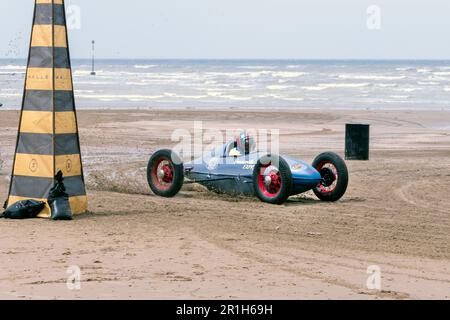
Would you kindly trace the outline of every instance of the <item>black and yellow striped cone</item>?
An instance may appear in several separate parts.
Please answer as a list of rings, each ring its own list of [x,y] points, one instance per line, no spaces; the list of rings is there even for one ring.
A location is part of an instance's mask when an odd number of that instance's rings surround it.
[[[29,199],[46,200],[54,183],[54,176],[60,169],[63,173],[65,178],[64,183],[70,198],[71,209],[73,214],[85,213],[87,209],[87,200],[81,158],[74,98],[72,77],[67,35],[65,9],[63,0],[36,0],[31,41],[22,107],[19,130],[8,201],[8,206],[20,200]],[[50,210],[47,204],[46,209],[38,216],[43,217],[50,217]]]

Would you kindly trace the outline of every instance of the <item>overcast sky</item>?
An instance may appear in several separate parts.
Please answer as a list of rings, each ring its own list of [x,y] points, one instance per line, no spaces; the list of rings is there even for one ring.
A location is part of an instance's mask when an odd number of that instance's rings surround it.
[[[75,5],[71,18],[74,27],[69,32],[72,58],[86,58],[90,56],[90,41],[94,38],[97,42],[97,55],[101,58],[186,58],[236,59],[240,58],[289,59],[450,59],[450,0],[227,0],[66,0],[66,6]],[[34,0],[1,0],[0,7],[2,18],[0,32],[0,58],[23,57],[27,56]],[[371,5],[377,5],[381,12],[371,10],[366,12]],[[76,8],[80,8],[81,21],[76,21]]]

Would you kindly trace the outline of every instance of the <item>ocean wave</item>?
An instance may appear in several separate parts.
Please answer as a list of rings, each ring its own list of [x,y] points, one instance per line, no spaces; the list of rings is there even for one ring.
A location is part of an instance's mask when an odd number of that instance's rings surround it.
[[[249,89],[244,86],[243,88],[236,84],[218,84],[213,86],[207,87],[204,86],[200,84],[196,85],[197,84],[190,85],[190,89],[197,91],[204,92],[233,92],[241,92]]]
[[[308,91],[320,91],[328,89],[333,89],[344,88],[342,89],[351,88],[360,88],[370,86],[370,83],[330,83],[326,84],[320,84],[316,86],[305,86],[301,88]]]
[[[115,82],[99,81],[76,81],[74,82],[78,85],[82,84],[85,85],[113,85],[117,84]]]
[[[160,73],[156,73],[151,72],[147,73],[132,73],[132,76],[144,77],[148,79],[152,79],[171,80],[183,80],[185,79],[190,80],[198,78],[200,76],[196,73],[174,72]]]
[[[86,76],[91,74],[91,71],[85,70],[74,70],[73,73],[74,76]]]
[[[255,85],[245,84],[219,84],[212,86],[206,87],[200,84],[201,85],[193,85],[192,88],[193,90],[202,91],[208,91],[217,92],[221,91],[226,92],[239,92],[246,91],[257,87]]]
[[[268,69],[270,70],[278,68],[275,66],[240,66],[236,68],[240,69],[255,70],[263,70]]]
[[[417,87],[415,88],[402,88],[394,89],[394,91],[400,92],[404,92],[409,93],[417,91],[422,90],[422,88],[417,88]]]
[[[194,100],[198,100],[206,98],[208,98],[208,95],[187,95],[173,94],[169,96],[172,97],[176,98],[189,100],[190,99]]]
[[[157,65],[135,65],[134,68],[137,69],[148,69],[157,67]]]
[[[260,77],[264,75],[268,75],[272,73],[271,71],[263,70],[265,71],[245,72],[207,72],[206,71],[205,76],[214,77],[212,78],[218,77],[239,78],[256,78]]]
[[[236,72],[237,71],[223,72],[218,71],[216,72],[165,72],[161,73],[157,72],[141,72],[143,73],[126,71],[120,70],[122,71],[109,71],[99,72],[97,77],[106,80],[115,80],[126,77],[131,78],[139,77],[142,81],[161,80],[167,81],[190,80],[190,81],[194,80],[207,79],[206,81],[217,82],[217,78],[246,79],[254,79],[265,76],[271,76],[276,78],[287,79],[296,78],[309,74],[304,72],[276,71],[262,70],[260,71]],[[74,74],[77,76],[88,76],[91,71],[83,70],[77,70]]]
[[[26,66],[22,65],[3,65],[5,66],[0,66],[0,70],[26,70]]]
[[[0,93],[0,98],[5,98],[18,97],[22,97],[23,94],[21,92],[11,93],[2,93],[4,92]]]
[[[222,92],[208,92],[207,96],[208,95],[210,97],[222,99],[232,100],[237,101],[246,101],[251,100],[254,98],[252,97],[244,96],[240,96],[225,94]]]
[[[299,98],[293,97],[283,97],[285,98],[281,98],[281,100],[290,101],[303,101],[306,99],[302,98],[298,97]]]
[[[223,95],[224,94],[223,92],[211,91],[212,92],[208,92],[208,96],[211,97],[219,97]]]
[[[411,96],[403,95],[394,95],[390,96],[390,98],[397,99],[409,99],[410,97]]]
[[[244,84],[238,84],[237,86],[242,89],[248,89],[256,87],[254,86],[256,85]]]
[[[302,90],[313,91],[320,91],[328,89],[326,88],[328,87],[316,86],[304,86],[300,88],[304,89]]]
[[[363,80],[372,80],[376,81],[389,80],[401,80],[406,78],[406,76],[395,76],[367,75],[355,75],[347,74],[343,74],[338,76],[338,78],[343,79]]]
[[[415,68],[411,67],[399,67],[394,70],[399,71],[411,71],[416,70]]]
[[[450,81],[450,77],[446,77],[442,76],[433,75],[428,77],[427,76],[426,80],[435,81],[443,81],[447,82]]]
[[[267,93],[269,94],[265,94],[257,95],[253,96],[254,99],[281,99],[284,97],[280,95],[272,93]]]
[[[108,102],[118,101],[121,99],[106,98],[100,98],[98,99],[99,101]]]
[[[236,96],[232,95],[223,95],[225,96],[221,96],[224,98],[235,101],[248,101],[253,99],[253,97]]]
[[[305,72],[298,72],[284,71],[281,71],[277,72],[272,72],[272,76],[274,77],[287,78],[296,78],[301,77],[307,75],[307,73]]]
[[[433,75],[441,77],[443,76],[444,77],[450,76],[450,72],[447,72],[441,71],[439,72],[433,72]]]
[[[97,79],[117,81],[119,79],[130,78],[134,79],[138,78],[143,80],[142,81],[158,80],[181,79],[191,79],[199,76],[195,73],[173,72],[162,73],[154,72],[141,72],[143,73],[126,71],[120,70],[122,71],[97,71]],[[83,75],[89,75],[91,71],[81,70],[77,70],[81,73],[75,75],[85,76]]]
[[[18,75],[25,75],[25,71],[19,71],[15,72],[11,71],[3,71],[5,72],[0,72],[0,75],[5,75],[9,76]]]
[[[170,84],[175,84],[180,82],[180,80],[174,79],[142,79],[140,82],[140,83],[145,84],[159,84],[163,85]]]
[[[431,81],[418,81],[417,84],[422,85],[437,85],[441,84],[439,82]]]
[[[136,86],[148,86],[149,84],[150,83],[142,82],[125,82],[125,85]]]
[[[234,65],[212,64],[203,65],[193,64],[184,64],[168,66],[154,62],[158,67],[153,69],[143,61],[131,61],[130,63],[118,64],[101,63],[96,77],[90,76],[90,66],[77,64],[74,70],[75,90],[76,97],[80,99],[81,108],[98,107],[135,107],[144,105],[177,107],[182,106],[229,106],[233,107],[254,106],[282,107],[307,105],[312,108],[326,106],[373,107],[384,106],[411,106],[429,104],[428,101],[437,100],[432,105],[444,105],[443,99],[450,95],[450,66],[429,64],[411,65],[403,64],[369,67],[364,64],[355,66],[336,64],[329,65],[297,64],[294,60],[289,67],[283,63],[269,62],[266,67],[264,62],[242,62]],[[25,71],[25,67],[6,62],[9,66],[0,66],[0,87],[0,101],[7,105],[20,105],[23,89],[23,76],[11,74]],[[415,69],[424,73],[415,73]]]
[[[294,87],[295,86],[285,85],[269,85],[265,87],[269,90],[283,90]]]
[[[163,95],[124,95],[102,94],[78,94],[77,97],[78,98],[93,99],[97,99],[103,101],[110,101],[125,100],[138,99],[145,100],[149,100],[160,99],[166,97]]]
[[[392,87],[396,87],[399,85],[395,83],[378,83],[380,84],[376,84],[376,86],[385,88]]]

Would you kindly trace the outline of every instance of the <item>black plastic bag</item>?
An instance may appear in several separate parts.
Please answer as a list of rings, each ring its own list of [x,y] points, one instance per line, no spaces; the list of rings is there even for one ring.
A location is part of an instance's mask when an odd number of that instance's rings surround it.
[[[72,220],[72,214],[69,200],[69,196],[66,192],[66,189],[63,183],[64,177],[63,179],[63,174],[60,170],[55,177],[55,185],[50,191],[48,202],[51,209],[51,218],[54,220]]]
[[[36,218],[39,213],[45,208],[45,202],[38,201],[32,200],[22,200],[24,201],[19,201],[15,203],[6,209],[6,211],[1,216],[7,219],[27,219]]]

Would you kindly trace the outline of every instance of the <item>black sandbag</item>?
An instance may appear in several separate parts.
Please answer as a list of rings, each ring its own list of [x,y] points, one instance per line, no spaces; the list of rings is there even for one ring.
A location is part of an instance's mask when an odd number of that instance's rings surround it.
[[[51,209],[51,218],[54,220],[72,220],[72,214],[69,200],[69,196],[66,192],[66,189],[63,182],[64,178],[63,179],[63,174],[60,170],[55,177],[55,183],[54,187],[50,191],[49,197],[48,199],[49,205]]]
[[[22,200],[24,201],[19,201],[15,203],[6,209],[6,211],[1,216],[7,219],[27,219],[36,218],[39,213],[45,208],[45,202],[32,200]]]

